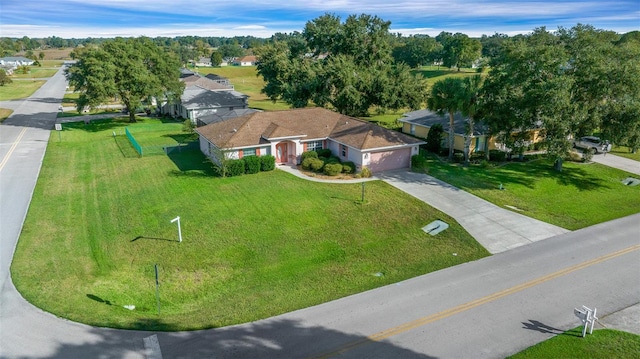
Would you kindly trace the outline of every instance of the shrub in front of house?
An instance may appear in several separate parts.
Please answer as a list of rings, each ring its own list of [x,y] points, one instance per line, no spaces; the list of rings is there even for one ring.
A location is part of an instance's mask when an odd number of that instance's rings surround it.
[[[464,161],[464,154],[460,152],[454,152],[453,161],[456,163],[460,163]]]
[[[412,169],[421,169],[425,167],[426,165],[426,158],[419,154],[415,155],[414,154],[411,158],[411,165]]]
[[[323,170],[324,173],[329,176],[336,176],[340,173],[342,172],[343,166],[341,163],[328,163],[324,165]]]
[[[245,165],[244,160],[240,159],[231,159],[227,161],[225,165],[226,167],[226,176],[232,177],[233,176],[237,176],[241,175],[245,173]]]
[[[355,163],[351,161],[346,161],[342,163],[342,172],[348,174],[355,173],[356,167]]]
[[[360,174],[360,177],[365,178],[370,178],[372,175],[371,170],[367,167],[362,167]]]
[[[271,171],[275,169],[275,157],[271,155],[265,155],[259,157],[260,161],[260,167],[261,171]]]
[[[323,167],[326,163],[324,161],[318,158],[308,157],[302,163],[302,168],[306,170],[310,170],[315,172],[319,172]]]
[[[332,154],[330,149],[321,149],[316,151],[319,158],[320,157],[327,158],[331,157],[331,153]]]
[[[506,158],[506,152],[498,150],[490,150],[490,160],[493,161],[500,162],[504,162]]]
[[[318,153],[315,151],[306,151],[301,154],[301,161],[303,161],[307,158],[318,158]]]
[[[248,174],[254,174],[259,172],[260,171],[261,165],[260,160],[258,156],[247,156],[243,158],[245,167],[245,173]]]
[[[442,146],[442,137],[444,133],[443,128],[441,124],[434,124],[429,130],[426,140],[427,143],[425,147],[429,151],[437,154],[441,152]]]
[[[327,158],[321,158],[324,160],[325,164],[329,163],[333,164],[337,163],[341,163],[341,161],[338,157],[334,156],[331,156]]]

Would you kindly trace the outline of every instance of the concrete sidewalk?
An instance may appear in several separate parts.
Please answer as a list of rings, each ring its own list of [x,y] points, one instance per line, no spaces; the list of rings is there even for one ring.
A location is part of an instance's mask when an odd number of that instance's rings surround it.
[[[598,154],[593,156],[591,161],[610,167],[616,168],[640,176],[640,162],[623,157],[610,154],[605,155],[603,154]]]

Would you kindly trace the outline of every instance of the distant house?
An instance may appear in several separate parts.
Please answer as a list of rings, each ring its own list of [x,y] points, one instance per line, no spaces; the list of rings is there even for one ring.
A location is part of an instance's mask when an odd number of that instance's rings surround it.
[[[398,132],[389,130],[369,122],[347,116],[322,108],[304,108],[282,111],[259,112],[212,123],[196,129],[200,137],[200,147],[202,152],[218,164],[222,152],[226,158],[242,158],[246,156],[274,155],[277,164],[298,164],[302,153],[311,150],[328,149],[343,161],[351,161],[359,168],[365,166],[374,172],[410,167],[411,156],[417,154],[419,146],[425,142]]]
[[[199,57],[199,59],[195,61],[195,66],[200,67],[210,67],[212,66],[211,59],[207,57]]]
[[[34,60],[28,58],[22,57],[2,57],[4,58],[0,58],[0,65],[5,66],[5,65],[10,66],[14,69],[20,66],[29,66],[33,64]]]
[[[256,65],[258,60],[256,56],[243,56],[245,57],[238,58],[233,61],[233,65],[238,66],[251,66]]]

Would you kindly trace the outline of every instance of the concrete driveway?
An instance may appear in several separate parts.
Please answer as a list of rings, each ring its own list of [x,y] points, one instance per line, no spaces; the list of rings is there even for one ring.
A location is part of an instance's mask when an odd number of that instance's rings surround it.
[[[492,254],[503,252],[527,244],[569,232],[569,230],[546,223],[500,207],[428,175],[401,170],[403,171],[393,171],[377,174],[377,177],[395,187],[421,200],[452,217],[461,225],[481,244]]]
[[[610,154],[602,155],[604,154],[600,154],[592,156],[592,161],[598,163],[602,164],[606,166],[616,168],[640,176],[640,162],[623,157]]]

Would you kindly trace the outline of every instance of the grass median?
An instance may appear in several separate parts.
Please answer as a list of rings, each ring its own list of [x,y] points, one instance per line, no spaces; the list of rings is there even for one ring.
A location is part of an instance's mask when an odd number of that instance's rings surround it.
[[[138,125],[118,120],[64,126],[60,142],[56,132],[52,136],[12,265],[14,284],[26,299],[41,308],[62,317],[94,325],[131,329],[184,330],[217,327],[251,321],[310,306],[486,256],[487,252],[452,219],[440,212],[382,182],[376,181],[366,183],[365,202],[360,202],[362,185],[317,183],[300,179],[279,170],[231,178],[215,178],[211,165],[198,150],[138,158],[130,155],[133,150],[120,134],[125,126],[159,125],[157,120],[144,119]],[[434,237],[423,233],[421,227],[437,218],[452,224],[450,228]],[[158,316],[155,292],[154,263],[159,266],[161,311]],[[172,123],[165,132],[155,131],[156,136],[183,136]],[[178,242],[177,226],[169,221],[180,215],[183,242]],[[134,310],[124,309],[124,305],[136,305]]]

